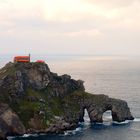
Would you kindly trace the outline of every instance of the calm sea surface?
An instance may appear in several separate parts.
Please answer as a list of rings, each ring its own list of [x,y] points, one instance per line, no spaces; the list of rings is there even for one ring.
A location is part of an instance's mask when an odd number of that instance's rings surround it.
[[[114,57],[109,57],[103,56],[99,57],[91,56],[48,56],[44,55],[40,56],[34,55],[32,58],[33,62],[37,59],[44,59],[49,66],[52,72],[58,73],[59,75],[64,74],[70,74],[72,78],[77,79],[82,79],[85,83],[85,87],[88,92],[95,94],[104,94],[108,95],[112,97],[123,99],[127,101],[132,113],[135,118],[135,120],[131,122],[127,121],[119,124],[112,122],[111,117],[109,111],[104,114],[104,123],[96,125],[90,125],[89,120],[87,113],[86,112],[85,119],[85,124],[79,124],[79,127],[75,130],[66,132],[65,135],[56,136],[54,135],[39,135],[41,136],[36,135],[32,136],[25,135],[22,137],[17,137],[12,139],[17,140],[140,140],[140,58]],[[0,65],[1,67],[6,63],[12,59],[13,55],[6,55],[0,59]]]

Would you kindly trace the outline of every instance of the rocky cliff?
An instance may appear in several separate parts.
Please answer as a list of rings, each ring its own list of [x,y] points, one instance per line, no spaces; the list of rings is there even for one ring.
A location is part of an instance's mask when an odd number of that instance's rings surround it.
[[[84,113],[85,109],[87,109],[91,122],[91,123],[102,122],[102,117],[104,112],[111,109],[113,120],[120,122],[127,120],[133,120],[133,117],[127,104],[124,100],[112,99],[105,95],[96,95],[90,94],[85,92],[83,82],[84,81],[71,79],[70,75],[65,75],[59,76],[55,73],[51,72],[47,64],[43,63],[17,63],[15,64],[10,62],[3,67],[0,71],[0,138],[5,138],[9,135],[21,135],[25,133],[42,133],[40,132],[49,133],[62,133],[66,130],[72,129],[78,126],[78,122],[84,122]]]

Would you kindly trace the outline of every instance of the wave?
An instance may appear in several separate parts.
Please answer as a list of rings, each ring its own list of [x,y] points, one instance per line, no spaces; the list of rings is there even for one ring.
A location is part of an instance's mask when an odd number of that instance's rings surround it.
[[[89,128],[90,128],[91,124],[89,119],[90,118],[86,116],[84,119],[85,119],[85,122],[81,122],[79,123],[79,127],[78,127],[74,130],[69,130],[64,132],[64,135],[60,135],[63,136],[69,136],[77,134],[84,131]],[[109,120],[107,121],[102,122],[104,123],[95,123],[98,125],[112,126],[114,124],[121,125],[128,124],[132,122],[140,122],[140,118],[136,118],[133,120],[127,120],[123,122],[120,122],[112,121],[112,116],[107,116],[105,117]],[[136,130],[139,131],[139,129]]]
[[[90,124],[90,120],[88,116],[88,114],[85,110],[84,122],[79,122],[79,127],[78,127],[74,130],[69,130],[64,132],[64,136],[68,136],[77,134],[78,133],[82,132],[90,127],[91,123]]]
[[[79,132],[82,132],[82,128],[80,127],[79,127],[74,130],[69,130],[64,132],[64,136],[67,136],[74,135]]]
[[[136,118],[133,120],[127,120],[123,122],[119,122],[113,121],[114,124],[127,124],[133,122],[140,122],[140,118]]]
[[[11,140],[16,137],[8,136],[7,138],[9,140]]]
[[[25,134],[21,137],[27,138],[26,137],[34,136],[32,137],[37,137],[39,135],[37,134]]]
[[[123,124],[127,124],[134,121],[130,120],[125,120],[127,121],[119,122],[113,121],[113,124],[119,124],[119,125]]]
[[[63,136],[67,136],[74,135],[78,133],[82,132],[90,127],[91,125],[90,121],[88,117],[85,117],[85,122],[81,122],[79,123],[79,127],[78,127],[74,130],[69,130],[64,132],[64,135],[60,135]],[[132,122],[140,122],[140,118],[136,118],[133,120],[127,120],[123,122],[119,122],[113,121],[110,119],[113,117],[109,116],[104,117],[109,120],[107,121],[102,122],[104,123],[96,123],[97,125],[101,125],[110,126],[114,124],[121,125],[128,124]],[[32,136],[35,137],[40,136],[37,134],[25,134],[21,137],[26,137],[24,138]],[[11,140],[15,137],[8,137],[8,140]],[[133,129],[136,131],[140,131],[140,129]]]
[[[8,140],[11,140],[17,137],[20,138],[21,137],[25,138],[33,136],[34,137],[38,137],[40,135],[36,134],[25,134],[22,136],[18,136],[14,137],[14,136],[7,137]]]
[[[132,121],[135,122],[140,122],[140,118],[136,118]]]
[[[25,134],[21,137],[28,137],[32,135],[29,134]]]

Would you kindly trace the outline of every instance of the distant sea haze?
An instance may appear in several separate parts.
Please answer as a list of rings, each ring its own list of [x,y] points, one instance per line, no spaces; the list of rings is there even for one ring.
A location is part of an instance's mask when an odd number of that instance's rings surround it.
[[[140,61],[139,57],[124,57],[102,56],[96,56],[86,55],[82,56],[82,55],[78,56],[74,55],[70,56],[50,55],[32,55],[32,62],[38,59],[42,59],[46,61],[50,68],[52,72],[56,72],[60,75],[65,74],[69,74],[72,78],[77,79],[81,79],[85,81],[85,85],[86,91],[90,92],[94,94],[105,94],[111,97],[119,98],[127,101],[132,113],[135,118],[133,122],[127,121],[120,124],[112,122],[111,116],[109,111],[104,114],[104,123],[102,124],[90,125],[89,120],[87,113],[85,115],[85,123],[79,124],[79,128],[73,131],[69,131],[64,134],[66,135],[39,135],[41,136],[36,135],[32,136],[24,135],[24,137],[9,138],[9,139],[22,140],[140,140]],[[5,57],[1,57],[0,62],[1,67],[10,60],[13,61],[13,56],[11,55],[3,56]]]

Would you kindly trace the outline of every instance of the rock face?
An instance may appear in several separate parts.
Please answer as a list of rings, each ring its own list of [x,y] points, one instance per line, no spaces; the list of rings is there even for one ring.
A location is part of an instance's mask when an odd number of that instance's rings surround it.
[[[62,133],[66,130],[72,129],[77,127],[79,122],[84,122],[84,114],[86,109],[90,117],[91,123],[102,122],[103,113],[108,110],[111,110],[113,120],[120,122],[127,120],[132,120],[134,119],[126,102],[122,100],[110,98],[105,95],[96,95],[90,94],[85,92],[83,84],[83,81],[71,79],[70,75],[66,75],[59,76],[55,73],[51,72],[47,64],[41,63],[9,63],[0,70],[0,138],[6,138],[7,135],[21,135],[25,133],[38,133],[42,132],[47,133]]]
[[[58,76],[57,74],[50,72],[50,70],[47,64],[41,63],[24,63],[26,64],[20,63],[15,64],[11,63],[9,63],[1,70],[0,74],[1,76],[0,83],[1,89],[12,94],[20,96],[21,95],[25,94],[27,88],[31,88],[35,90],[39,90],[44,89],[47,87],[51,88],[52,92],[53,95],[54,93],[54,96],[61,96],[68,93],[68,92],[72,92],[75,90],[81,89],[84,90],[83,81],[79,80],[78,81],[71,79],[72,78],[68,75],[66,75]],[[8,86],[8,90],[7,88]]]
[[[103,122],[102,116],[103,118],[103,113],[109,110],[112,112],[112,117],[113,121],[122,122],[126,120],[132,120],[134,119],[131,114],[130,111],[130,110],[126,102],[122,100],[114,99],[107,97],[109,96],[101,95],[104,96],[104,100],[100,105],[93,102],[92,100],[90,103],[88,99],[85,103],[85,109],[87,109],[91,122],[99,122],[99,123]]]
[[[134,118],[131,113],[126,101],[121,100],[117,99],[109,98],[108,96],[104,95],[95,95],[83,92],[82,94],[81,92],[79,96],[79,93],[73,93],[73,96],[69,97],[71,98],[69,99],[77,104],[74,105],[79,104],[79,110],[75,112],[75,113],[73,116],[74,111],[69,108],[69,112],[66,112],[65,115],[67,122],[84,122],[84,119],[85,109],[87,110],[91,123],[102,123],[103,121],[103,113],[109,110],[112,112],[112,117],[113,121],[122,122],[126,120],[133,120]],[[66,108],[65,106],[64,108]]]
[[[17,115],[11,110],[7,104],[0,103],[0,139],[6,139],[6,136],[11,135],[21,135],[25,133],[25,128],[24,126]]]

